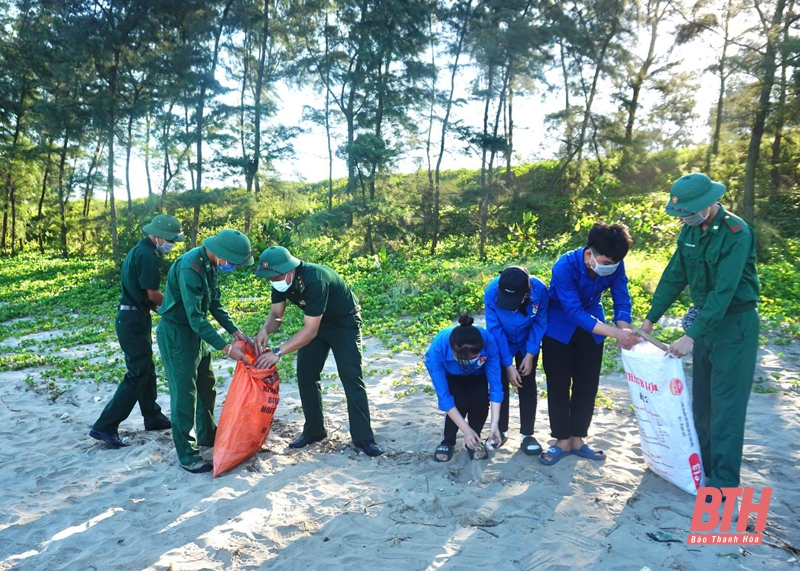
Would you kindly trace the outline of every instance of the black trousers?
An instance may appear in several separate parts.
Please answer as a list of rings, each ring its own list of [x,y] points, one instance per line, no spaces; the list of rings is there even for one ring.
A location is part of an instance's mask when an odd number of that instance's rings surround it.
[[[542,344],[543,369],[547,378],[548,406],[552,437],[561,440],[573,437],[586,437],[593,415],[601,368],[604,342],[597,344],[592,334],[578,327],[569,342],[565,344],[545,335]]]
[[[533,360],[533,367],[531,373],[521,377],[522,387],[518,389],[520,414],[520,434],[527,435],[533,435],[534,426],[537,407],[537,388],[535,375],[539,357],[537,353]],[[504,392],[504,398],[501,406],[499,422],[499,430],[503,433],[508,432],[509,421],[510,384],[507,375],[506,368],[501,366],[501,380]],[[518,368],[523,359],[523,354],[518,352],[514,359]]]
[[[327,433],[324,422],[322,396],[320,381],[323,368],[330,351],[332,351],[336,362],[337,368],[345,393],[352,440],[356,443],[375,439],[371,426],[368,399],[362,373],[362,323],[360,315],[353,315],[331,322],[321,322],[317,335],[312,341],[298,351],[297,364],[297,372],[298,384],[305,422],[302,435],[312,438],[324,437]]]
[[[152,349],[151,316],[149,311],[127,311],[119,310],[116,317],[115,327],[120,346],[125,356],[127,372],[124,378],[120,383],[113,397],[94,424],[93,429],[112,434],[117,433],[119,424],[128,418],[138,402],[147,429],[148,421],[159,418],[161,409],[157,402],[157,383],[155,367],[152,357]]]
[[[489,401],[488,382],[485,374],[464,376],[447,374],[447,378],[449,390],[455,401],[455,406],[467,423],[479,436],[488,416],[489,410]],[[456,442],[458,427],[449,416],[445,414],[445,420],[442,444],[454,446]]]

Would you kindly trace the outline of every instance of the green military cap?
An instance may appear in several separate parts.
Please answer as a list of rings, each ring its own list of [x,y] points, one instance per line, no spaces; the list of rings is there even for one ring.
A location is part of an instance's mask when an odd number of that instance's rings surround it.
[[[203,245],[216,256],[236,265],[252,266],[254,262],[250,240],[245,234],[233,229],[224,229],[216,235],[204,240]]]
[[[679,178],[672,186],[670,192],[670,198],[665,207],[665,212],[669,215],[683,217],[702,211],[717,202],[726,190],[725,186],[710,179],[707,175],[700,173],[692,173]]]
[[[174,217],[164,214],[157,214],[149,224],[145,225],[142,229],[144,233],[175,242],[182,242],[186,239],[181,230],[180,222]]]
[[[285,274],[300,265],[301,261],[290,254],[286,248],[279,246],[273,246],[263,251],[260,257],[258,266],[255,273],[259,277],[271,278]]]

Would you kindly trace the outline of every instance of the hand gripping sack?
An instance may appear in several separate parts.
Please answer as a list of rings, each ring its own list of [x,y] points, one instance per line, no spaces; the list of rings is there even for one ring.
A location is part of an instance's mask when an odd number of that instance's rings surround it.
[[[237,341],[235,345],[243,350],[250,363],[237,362],[231,386],[227,394],[216,433],[213,455],[213,473],[214,477],[233,468],[256,454],[268,437],[279,400],[279,381],[276,368],[258,369],[251,364],[256,358],[253,347]]]
[[[642,450],[646,464],[654,472],[686,492],[696,495],[698,488],[704,485],[704,476],[698,439],[693,418],[690,392],[686,384],[682,361],[668,355],[652,345],[640,343],[631,350],[622,350],[622,358],[631,398],[639,426]]]

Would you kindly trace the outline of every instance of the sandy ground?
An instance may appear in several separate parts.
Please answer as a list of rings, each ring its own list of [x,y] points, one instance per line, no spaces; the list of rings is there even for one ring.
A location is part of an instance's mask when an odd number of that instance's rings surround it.
[[[433,397],[420,390],[398,399],[397,392],[428,383],[417,356],[407,353],[392,354],[368,339],[365,366],[375,432],[387,454],[372,460],[351,447],[343,394],[338,379],[323,380],[330,439],[297,452],[286,445],[301,431],[297,386],[284,382],[273,431],[258,456],[216,479],[179,469],[169,433],[145,433],[138,410],[120,428],[134,445],[117,451],[90,438],[87,431],[115,390],[112,384],[76,383],[53,403],[46,391],[31,390],[24,378],[35,371],[0,373],[0,475],[4,489],[0,499],[0,569],[43,570],[357,569],[539,569],[642,570],[747,569],[770,570],[800,569],[800,563],[783,542],[800,548],[800,487],[797,482],[800,459],[800,393],[797,389],[800,345],[762,348],[758,376],[778,393],[752,393],[748,415],[742,485],[774,486],[766,539],[774,546],[689,546],[685,544],[695,499],[647,470],[641,456],[638,431],[621,373],[604,376],[600,391],[614,403],[596,410],[590,442],[609,454],[602,464],[570,456],[551,468],[520,452],[516,402],[512,403],[512,438],[486,462],[470,461],[460,442],[451,463],[432,462],[443,419]],[[548,440],[547,402],[540,398],[535,432],[542,443]],[[217,417],[229,383],[228,361],[216,361],[220,377],[226,381],[218,396]],[[168,395],[159,395],[161,407],[169,410]],[[87,347],[71,349],[76,356]],[[335,372],[332,360],[325,370]]]

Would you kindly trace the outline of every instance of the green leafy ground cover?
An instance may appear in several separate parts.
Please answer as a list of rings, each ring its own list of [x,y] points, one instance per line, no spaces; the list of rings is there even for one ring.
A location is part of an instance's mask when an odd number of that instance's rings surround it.
[[[118,382],[125,372],[122,354],[109,343],[115,339],[114,320],[119,289],[117,272],[108,258],[86,257],[67,260],[57,257],[28,254],[2,260],[0,267],[0,355],[0,371],[35,369],[52,394],[58,393],[57,383],[92,382]],[[436,331],[451,324],[459,312],[481,313],[484,287],[500,270],[513,261],[524,266],[547,283],[556,255],[524,255],[496,248],[485,262],[473,256],[433,257],[422,253],[382,254],[345,260],[336,258],[316,260],[333,266],[354,288],[362,303],[365,335],[379,339],[390,353],[406,350],[422,355]],[[761,314],[765,335],[779,345],[788,343],[800,333],[800,244],[790,241],[769,255],[769,261],[760,265],[762,284]],[[270,285],[243,268],[221,278],[224,302],[236,322],[248,335],[254,335],[266,316],[270,302]],[[635,314],[640,321],[649,307],[649,300],[669,255],[635,251],[626,259]],[[300,327],[303,315],[297,308],[289,307],[284,329],[273,337],[278,343]],[[618,352],[614,343],[607,343],[603,371],[619,370]],[[280,362],[282,379],[294,379],[293,358]],[[682,335],[678,328],[661,328],[656,333],[667,342]],[[673,308],[673,316],[681,316],[690,302],[687,295]],[[401,383],[397,390],[409,390]]]

